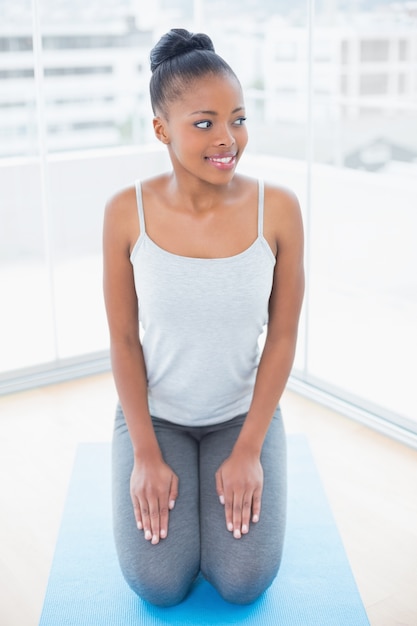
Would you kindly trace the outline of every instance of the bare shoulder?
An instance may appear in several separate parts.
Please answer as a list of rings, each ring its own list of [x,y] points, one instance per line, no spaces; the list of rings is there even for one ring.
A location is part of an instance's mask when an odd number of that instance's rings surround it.
[[[105,242],[117,243],[123,246],[132,247],[132,242],[136,241],[139,234],[139,222],[137,212],[136,191],[134,186],[130,186],[117,192],[112,196],[108,200],[105,207],[104,222],[104,234]]]
[[[136,204],[136,192],[134,186],[130,186],[118,191],[108,199],[105,209],[106,218],[114,219],[126,217],[132,212]]]
[[[282,248],[287,242],[293,245],[298,243],[301,247],[303,242],[303,228],[302,215],[299,201],[295,193],[286,187],[267,184],[265,186],[265,235],[272,246],[274,242],[277,248]]]
[[[290,218],[299,216],[301,212],[298,199],[295,193],[288,188],[281,186],[273,185],[269,184],[265,184],[265,208],[271,213],[277,215],[277,214],[282,218],[287,216]]]

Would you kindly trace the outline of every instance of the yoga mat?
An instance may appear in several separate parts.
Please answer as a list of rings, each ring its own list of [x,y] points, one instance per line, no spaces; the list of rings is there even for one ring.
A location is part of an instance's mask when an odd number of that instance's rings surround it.
[[[251,606],[236,606],[225,602],[207,582],[199,578],[189,597],[178,606],[164,609],[154,607],[136,597],[126,584],[119,570],[112,537],[110,501],[110,444],[81,444],[78,449],[52,566],[39,626],[224,626],[233,624],[256,626],[370,626],[306,440],[302,435],[290,435],[288,439],[288,456],[289,484],[287,532],[281,569],[272,587]]]

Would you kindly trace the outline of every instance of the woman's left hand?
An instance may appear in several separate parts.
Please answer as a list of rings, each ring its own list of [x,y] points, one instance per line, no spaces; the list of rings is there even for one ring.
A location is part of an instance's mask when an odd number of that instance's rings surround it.
[[[263,482],[263,471],[259,456],[241,451],[233,451],[231,455],[225,460],[216,472],[216,488],[220,501],[225,507],[226,526],[236,539],[249,532],[250,522],[256,523],[260,517]]]

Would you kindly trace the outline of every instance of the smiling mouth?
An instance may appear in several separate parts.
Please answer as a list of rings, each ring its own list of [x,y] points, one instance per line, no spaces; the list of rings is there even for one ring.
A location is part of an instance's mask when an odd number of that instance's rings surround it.
[[[231,163],[234,159],[235,157],[233,156],[229,156],[231,157],[222,157],[220,158],[212,157],[209,159],[215,162],[227,164]]]
[[[207,157],[208,160],[216,164],[230,165],[234,163],[236,159],[236,154],[232,155],[230,155],[222,157],[218,156],[211,157]]]

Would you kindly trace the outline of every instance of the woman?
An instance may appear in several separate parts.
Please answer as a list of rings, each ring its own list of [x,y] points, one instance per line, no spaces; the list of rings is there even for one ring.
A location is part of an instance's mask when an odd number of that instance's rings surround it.
[[[285,438],[279,404],[293,361],[303,290],[303,236],[298,200],[289,191],[234,173],[247,142],[244,102],[240,83],[229,65],[216,54],[208,36],[173,28],[151,51],[151,92],[155,136],[167,146],[173,170],[137,184],[113,196],[106,208],[104,231],[104,290],[111,340],[112,368],[119,396],[113,443],[113,499],[115,540],[122,572],[132,589],[143,599],[162,607],[182,602],[200,572],[227,601],[241,604],[253,602],[271,584],[279,569],[285,526],[286,492]],[[267,323],[266,343],[260,358],[257,341]],[[139,338],[138,316],[144,333]]]

